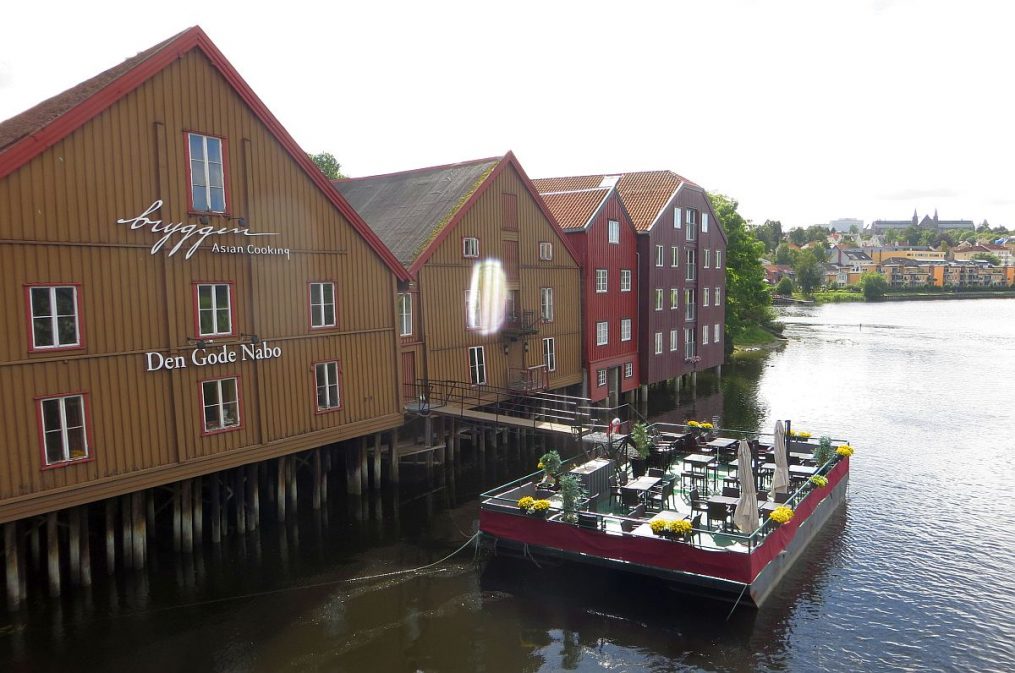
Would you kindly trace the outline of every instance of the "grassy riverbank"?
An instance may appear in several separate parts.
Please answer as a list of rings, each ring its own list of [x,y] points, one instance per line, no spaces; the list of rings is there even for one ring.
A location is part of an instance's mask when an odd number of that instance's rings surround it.
[[[936,289],[921,288],[917,289],[889,291],[884,297],[868,301],[861,292],[855,292],[843,289],[839,290],[825,290],[815,292],[812,297],[806,297],[801,294],[794,294],[795,298],[812,299],[816,304],[873,301],[903,301],[926,300],[948,300],[1015,297],[1015,288],[980,289],[970,290]]]
[[[780,340],[777,336],[760,326],[752,325],[746,327],[733,335],[734,348],[751,348],[768,345],[772,344]]]

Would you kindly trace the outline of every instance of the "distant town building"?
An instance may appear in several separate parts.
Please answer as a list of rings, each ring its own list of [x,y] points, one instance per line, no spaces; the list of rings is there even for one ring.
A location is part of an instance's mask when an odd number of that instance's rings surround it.
[[[975,230],[975,223],[970,220],[940,220],[936,209],[933,216],[925,215],[920,219],[915,209],[912,218],[908,220],[875,220],[864,226],[864,232],[870,234],[877,234],[892,230],[900,231],[912,227],[933,230],[949,230],[954,229]]]
[[[831,220],[827,225],[829,229],[833,231],[849,233],[854,225],[858,231],[862,230],[864,226],[864,222],[862,219],[852,218],[838,218],[840,219]]]

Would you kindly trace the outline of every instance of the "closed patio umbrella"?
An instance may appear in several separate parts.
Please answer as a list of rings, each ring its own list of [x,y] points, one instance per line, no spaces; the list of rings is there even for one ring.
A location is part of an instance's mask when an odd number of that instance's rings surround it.
[[[790,482],[788,460],[786,448],[786,441],[784,425],[781,420],[777,420],[775,426],[774,444],[775,462],[776,467],[773,478],[772,485],[773,492],[788,492]]]
[[[752,467],[752,454],[747,441],[743,439],[739,443],[738,456],[738,477],[740,485],[740,496],[733,515],[734,524],[741,532],[750,534],[757,528],[758,520],[758,504]]]

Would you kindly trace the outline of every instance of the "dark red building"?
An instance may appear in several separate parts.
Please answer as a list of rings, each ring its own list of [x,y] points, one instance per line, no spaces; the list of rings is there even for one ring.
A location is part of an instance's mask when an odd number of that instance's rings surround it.
[[[641,382],[638,354],[638,280],[637,233],[615,187],[615,179],[605,178],[596,187],[585,189],[570,189],[564,180],[549,178],[534,181],[544,201],[567,235],[582,264],[582,322],[584,329],[582,360],[584,371],[583,394],[595,402],[609,400],[609,406],[617,406],[621,393],[636,390]]]

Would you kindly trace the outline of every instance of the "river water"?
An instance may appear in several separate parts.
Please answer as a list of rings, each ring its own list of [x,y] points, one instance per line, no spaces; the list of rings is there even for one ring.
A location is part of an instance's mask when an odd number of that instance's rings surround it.
[[[653,400],[657,418],[676,421],[720,415],[725,426],[770,430],[776,418],[793,419],[795,429],[849,439],[855,449],[848,500],[761,611],[683,598],[651,581],[567,566],[551,567],[501,559],[474,563],[471,547],[421,574],[369,577],[439,561],[462,545],[475,530],[478,491],[532,470],[529,462],[465,467],[457,477],[362,503],[333,497],[324,516],[302,511],[298,521],[205,550],[186,563],[167,552],[156,554],[145,578],[99,579],[90,592],[75,591],[60,601],[35,600],[17,617],[0,613],[0,671],[688,671],[1013,671],[1015,661],[1015,300],[990,299],[834,305],[784,309],[788,343],[779,350],[753,354],[725,367],[720,383],[702,376],[694,396]]]

